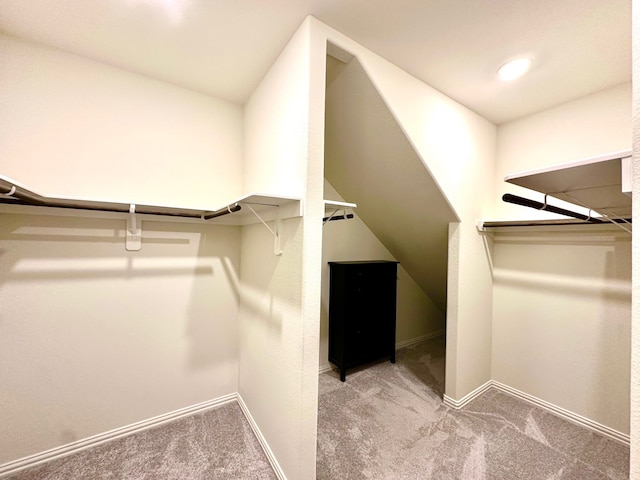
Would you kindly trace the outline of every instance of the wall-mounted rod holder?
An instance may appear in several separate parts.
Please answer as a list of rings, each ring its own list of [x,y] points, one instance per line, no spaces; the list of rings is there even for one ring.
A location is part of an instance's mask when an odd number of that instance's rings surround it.
[[[141,222],[138,222],[136,218],[136,205],[131,203],[129,210],[130,215],[127,219],[125,245],[126,251],[137,251],[141,250],[142,228]]]

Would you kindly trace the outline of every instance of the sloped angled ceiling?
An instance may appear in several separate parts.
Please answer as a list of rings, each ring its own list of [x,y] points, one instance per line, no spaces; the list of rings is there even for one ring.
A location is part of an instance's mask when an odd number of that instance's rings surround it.
[[[446,311],[446,296],[448,241],[448,224],[458,220],[450,206],[356,58],[346,64],[327,56],[327,82],[325,132],[325,177],[346,201],[358,203],[357,214],[401,264],[423,290],[442,311]]]

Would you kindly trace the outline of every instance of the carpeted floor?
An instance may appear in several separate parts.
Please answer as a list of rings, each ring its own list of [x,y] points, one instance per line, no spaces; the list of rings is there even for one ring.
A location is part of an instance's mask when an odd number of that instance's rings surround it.
[[[237,403],[229,403],[218,408],[194,415],[68,456],[18,473],[7,478],[14,480],[164,480],[224,480],[237,479],[268,480],[277,479],[262,449]]]
[[[347,374],[347,382],[340,382],[336,372],[320,374],[317,480],[519,480],[620,480],[628,478],[629,448],[496,390],[490,390],[461,410],[449,409],[441,400],[444,377],[444,341],[437,339],[398,351],[396,364],[382,362]],[[191,416],[23,471],[7,478],[13,480],[200,479],[250,480],[277,479],[237,403],[231,403],[212,410]]]
[[[391,479],[396,480],[570,480],[628,479],[629,447],[578,426],[519,399],[494,389],[490,390],[459,411],[443,405],[441,397],[444,375],[444,340],[436,339],[399,351],[396,364],[382,362],[352,373],[348,372],[346,382],[340,382],[336,371],[320,375],[317,480]]]

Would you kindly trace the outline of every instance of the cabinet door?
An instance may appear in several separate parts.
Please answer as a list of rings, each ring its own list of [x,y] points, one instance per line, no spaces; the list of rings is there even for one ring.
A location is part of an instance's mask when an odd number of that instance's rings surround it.
[[[391,354],[395,341],[396,264],[361,264],[349,269],[346,283],[350,285],[351,297],[348,301],[348,318],[345,342],[348,347],[346,354],[346,364],[351,365],[371,361]]]

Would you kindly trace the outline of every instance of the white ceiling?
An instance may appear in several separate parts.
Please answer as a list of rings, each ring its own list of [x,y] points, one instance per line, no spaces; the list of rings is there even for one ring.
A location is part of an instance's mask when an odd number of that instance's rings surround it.
[[[244,103],[305,16],[310,14],[492,121],[499,124],[631,80],[631,0],[229,0],[0,0],[0,31],[47,44],[110,64],[238,103]],[[505,61],[519,55],[528,55],[535,61],[529,75],[509,84],[501,83],[495,77],[496,68]]]

